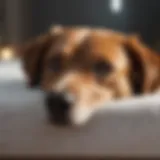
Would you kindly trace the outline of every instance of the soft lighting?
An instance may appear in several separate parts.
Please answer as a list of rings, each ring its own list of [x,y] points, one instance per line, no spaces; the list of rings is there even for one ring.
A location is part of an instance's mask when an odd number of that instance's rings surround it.
[[[110,8],[113,13],[118,13],[122,11],[123,1],[124,0],[110,0]]]
[[[8,47],[3,47],[5,48],[1,49],[0,54],[1,59],[4,60],[9,60],[13,58],[13,50],[12,49]]]

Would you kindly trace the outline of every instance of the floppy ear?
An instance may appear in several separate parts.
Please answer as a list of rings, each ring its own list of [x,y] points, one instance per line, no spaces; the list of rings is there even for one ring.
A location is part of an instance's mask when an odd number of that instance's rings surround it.
[[[45,35],[39,36],[39,37],[34,39],[28,43],[24,44],[21,48],[20,52],[22,60],[22,66],[26,74],[29,81],[29,85],[30,87],[34,87],[38,85],[39,85],[43,68],[43,60],[53,42],[53,38],[51,35],[47,34]]]
[[[133,88],[136,94],[144,93],[148,93],[153,91],[157,89],[159,84],[159,80],[160,58],[157,53],[149,48],[144,44],[142,42],[138,36],[129,36],[125,45],[125,48],[127,52],[128,57],[130,58],[131,66],[131,75],[130,75]]]
[[[37,37],[24,44],[17,47],[16,51],[19,57],[21,58],[22,62],[22,66],[28,80],[29,81],[28,84],[30,87],[35,87],[40,84],[41,77],[43,70],[43,62],[47,53],[49,52],[49,50],[51,47],[55,42],[58,36],[62,34],[63,30],[63,27],[59,25],[55,25],[50,28],[48,32]]]

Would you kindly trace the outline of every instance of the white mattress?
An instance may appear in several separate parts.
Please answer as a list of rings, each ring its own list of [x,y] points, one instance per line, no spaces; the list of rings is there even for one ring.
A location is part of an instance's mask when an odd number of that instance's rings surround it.
[[[160,156],[160,102],[159,95],[155,95],[149,96],[117,102],[110,104],[106,104],[106,108],[99,111],[93,118],[87,126],[80,128],[56,128],[48,123],[45,110],[43,104],[43,94],[39,91],[27,89],[25,86],[24,77],[20,69],[20,66],[18,61],[8,63],[6,62],[0,63],[0,157],[5,155],[14,156],[24,156],[28,155],[33,156],[80,156],[146,156]]]

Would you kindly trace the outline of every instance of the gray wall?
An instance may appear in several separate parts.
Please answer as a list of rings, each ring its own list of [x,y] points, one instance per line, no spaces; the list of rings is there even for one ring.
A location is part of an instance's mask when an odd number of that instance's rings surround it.
[[[112,13],[109,7],[110,0],[48,0],[5,0],[10,3],[8,3],[8,21],[7,26],[9,27],[8,32],[13,41],[25,40],[33,36],[35,36],[44,31],[53,23],[72,24],[84,24],[98,26],[105,26],[109,28],[115,29],[126,32],[139,32],[146,42],[153,45],[159,40],[160,32],[159,34],[160,22],[160,10],[159,12],[160,4],[160,0],[123,0],[123,9],[121,13],[117,14]]]

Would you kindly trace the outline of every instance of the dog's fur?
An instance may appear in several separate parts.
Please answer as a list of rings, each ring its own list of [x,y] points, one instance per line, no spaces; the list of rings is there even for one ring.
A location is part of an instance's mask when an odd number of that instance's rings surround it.
[[[107,101],[133,96],[139,94],[144,94],[158,91],[160,83],[160,71],[160,59],[159,55],[149,48],[141,41],[139,37],[132,35],[126,35],[122,33],[112,31],[107,29],[83,27],[67,27],[57,26],[59,27],[54,27],[46,34],[34,39],[25,45],[21,51],[23,66],[29,80],[29,84],[33,86],[39,85],[45,92],[65,92],[66,96],[72,103],[69,113],[69,118],[73,124],[81,124],[87,121],[94,111],[101,106]]]

